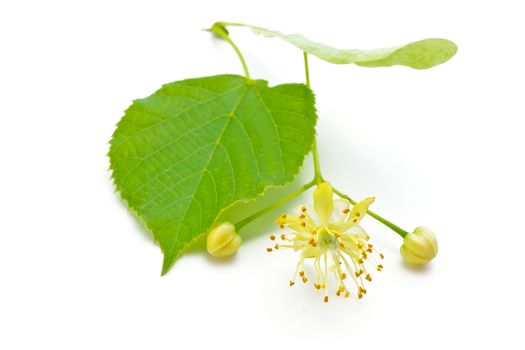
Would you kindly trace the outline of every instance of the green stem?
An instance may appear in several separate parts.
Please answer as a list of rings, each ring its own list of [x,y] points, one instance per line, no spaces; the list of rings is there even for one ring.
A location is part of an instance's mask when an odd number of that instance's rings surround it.
[[[321,172],[319,158],[318,152],[316,139],[315,138],[313,144],[312,148],[314,165],[314,180],[318,186],[319,185],[324,181]]]
[[[231,39],[228,34],[227,30],[224,28],[225,23],[216,22],[211,28],[206,30],[216,34],[220,37],[227,41],[233,48],[240,60],[243,67],[244,72],[247,79],[251,79],[250,76],[246,63],[242,54],[236,45]]]
[[[301,194],[312,187],[316,184],[315,180],[306,184],[300,188],[298,190],[283,198],[279,201],[268,206],[268,207],[264,208],[257,212],[242,220],[235,225],[237,232],[238,232],[246,225],[263,215],[282,205]]]
[[[404,238],[405,236],[409,234],[409,233],[393,223],[377,214],[372,211],[368,210],[367,213],[369,215],[394,231]],[[341,192],[334,188],[334,192],[340,197],[349,201],[352,205],[356,205],[357,202],[355,201],[347,195]]]
[[[307,52],[303,51],[304,65],[305,71],[306,85],[309,89],[310,87],[310,82],[309,71],[308,56]]]
[[[315,135],[313,143],[312,148],[314,167],[314,180],[318,186],[320,184],[324,181],[321,172],[320,164],[316,139]],[[305,74],[306,85],[310,90],[310,78],[309,73],[308,54],[303,51]]]

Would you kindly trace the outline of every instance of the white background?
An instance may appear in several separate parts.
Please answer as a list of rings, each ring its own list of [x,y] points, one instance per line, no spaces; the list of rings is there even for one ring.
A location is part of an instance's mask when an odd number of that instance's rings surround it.
[[[0,206],[0,349],[228,349],[293,347],[443,349],[455,346],[473,347],[523,348],[524,303],[523,268],[525,197],[524,136],[525,26],[520,1],[282,1],[6,1],[0,5]],[[311,285],[288,287],[297,257],[292,251],[266,254],[273,215],[246,228],[246,241],[234,259],[218,264],[199,251],[184,255],[167,276],[160,278],[161,252],[120,201],[108,177],[107,141],[131,100],[149,95],[164,83],[192,77],[243,72],[231,48],[201,30],[217,20],[239,21],[302,34],[337,47],[366,48],[389,46],[427,37],[446,37],[459,44],[458,56],[441,66],[424,72],[401,67],[375,69],[332,65],[311,57],[311,81],[318,98],[320,155],[325,177],[355,197],[377,196],[374,209],[410,231],[419,224],[429,226],[439,235],[440,253],[426,270],[411,270],[402,264],[398,251],[401,239],[369,218],[363,223],[386,256],[384,272],[376,274],[365,300],[333,299],[326,305]],[[267,79],[272,84],[304,81],[301,52],[276,39],[258,38],[245,29],[231,29],[232,36],[245,55],[253,77]],[[312,170],[308,158],[302,179],[308,179]],[[310,201],[309,193],[295,202]]]

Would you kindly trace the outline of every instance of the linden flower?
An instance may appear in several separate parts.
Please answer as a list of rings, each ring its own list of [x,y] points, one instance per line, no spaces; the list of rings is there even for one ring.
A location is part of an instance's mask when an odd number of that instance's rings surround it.
[[[275,221],[282,228],[290,228],[293,232],[281,234],[280,239],[285,242],[275,244],[273,248],[266,249],[270,252],[274,249],[290,248],[301,252],[294,276],[289,285],[293,286],[298,275],[305,284],[308,280],[304,267],[305,259],[313,259],[316,275],[316,281],[314,285],[316,289],[324,289],[324,302],[328,302],[328,281],[330,273],[335,277],[337,296],[350,296],[350,290],[354,289],[359,299],[366,293],[365,280],[371,282],[372,278],[369,272],[372,268],[380,271],[384,268],[379,261],[384,258],[383,254],[378,253],[369,242],[369,237],[358,224],[365,215],[369,206],[375,198],[367,198],[356,204],[351,211],[346,200],[339,199],[333,200],[333,189],[328,182],[323,182],[313,193],[315,213],[305,205],[301,206],[297,209],[297,216],[283,214]],[[275,235],[271,235],[270,240],[276,240]]]

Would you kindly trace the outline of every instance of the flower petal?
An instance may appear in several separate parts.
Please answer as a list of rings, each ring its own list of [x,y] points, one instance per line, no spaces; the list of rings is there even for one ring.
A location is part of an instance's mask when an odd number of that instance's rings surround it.
[[[356,204],[352,209],[346,221],[339,227],[342,232],[346,231],[351,227],[358,224],[363,218],[366,214],[369,206],[375,201],[375,197],[368,197],[361,201]]]
[[[334,208],[330,218],[330,223],[331,227],[336,227],[341,224],[342,224],[345,219],[350,211],[349,207],[349,203],[346,199],[336,198],[334,201]]]
[[[330,218],[334,205],[333,196],[333,189],[329,182],[322,182],[316,189],[313,193],[314,203],[314,207],[317,214],[320,220],[322,226],[328,226]]]

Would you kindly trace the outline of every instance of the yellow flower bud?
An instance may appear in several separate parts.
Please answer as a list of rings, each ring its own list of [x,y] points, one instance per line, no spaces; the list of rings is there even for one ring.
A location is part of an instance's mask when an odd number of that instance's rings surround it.
[[[207,238],[207,250],[209,254],[215,257],[222,258],[228,257],[236,253],[240,246],[242,242],[242,238],[236,233],[235,226],[229,222],[223,222],[210,231]]]
[[[400,249],[401,254],[405,261],[414,265],[422,265],[427,263],[437,255],[438,249],[438,245],[436,237],[430,229],[425,227],[417,227],[412,234],[410,233],[404,237],[404,243]]]

